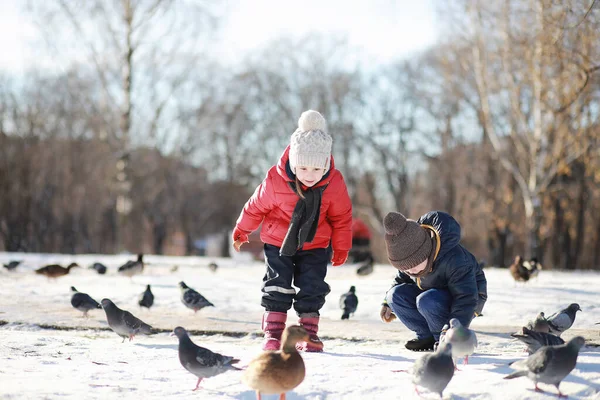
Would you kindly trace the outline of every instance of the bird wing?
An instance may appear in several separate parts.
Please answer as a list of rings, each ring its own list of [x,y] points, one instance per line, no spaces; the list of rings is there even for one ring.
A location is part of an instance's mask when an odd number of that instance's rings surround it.
[[[527,368],[532,372],[536,374],[544,372],[555,355],[555,350],[551,347],[544,347],[539,350],[527,358],[525,364]]]
[[[203,296],[199,293],[193,289],[189,288],[183,295],[183,299],[185,303],[193,305],[212,304]]]
[[[222,366],[232,359],[230,357],[226,357],[220,354],[211,351],[211,350],[198,346],[197,345],[196,357],[196,361],[203,366],[207,367]]]
[[[563,312],[555,314],[548,318],[548,322],[553,329],[561,332],[567,330],[573,323],[573,322],[567,313]]]
[[[356,296],[357,295],[349,294],[346,298],[344,302],[345,307],[352,310],[355,310],[358,304],[358,300]]]
[[[339,303],[340,308],[343,309],[345,308],[345,304],[348,293],[345,293],[340,296]]]
[[[122,319],[124,323],[129,329],[134,329],[132,330],[139,329],[143,325],[147,325],[128,311],[123,310],[122,317]]]
[[[422,357],[414,361],[412,372],[416,379],[420,378],[424,372],[425,371],[428,360],[432,355],[433,353],[429,354],[427,354]]]
[[[134,261],[127,261],[125,264],[120,267],[119,267],[118,271],[123,271],[128,269],[136,262]]]

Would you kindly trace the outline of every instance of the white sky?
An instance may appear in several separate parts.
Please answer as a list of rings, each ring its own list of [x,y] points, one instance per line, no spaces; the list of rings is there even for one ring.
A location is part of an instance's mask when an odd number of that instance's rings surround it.
[[[238,0],[227,3],[229,17],[223,27],[222,35],[224,48],[228,50],[224,55],[230,56],[255,49],[282,35],[300,36],[312,31],[347,35],[350,44],[359,48],[365,58],[373,62],[382,62],[405,55],[410,52],[421,49],[435,40],[435,23],[431,0],[414,2],[406,0],[373,0],[366,2],[349,2],[342,0],[314,0],[292,1],[268,0]],[[40,65],[40,55],[32,50],[32,42],[39,40],[36,27],[21,9],[22,0],[0,0],[0,72],[22,72],[24,68],[33,63]]]

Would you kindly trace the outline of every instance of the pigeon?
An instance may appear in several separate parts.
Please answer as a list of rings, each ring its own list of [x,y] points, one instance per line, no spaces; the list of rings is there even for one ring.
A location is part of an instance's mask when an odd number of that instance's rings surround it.
[[[344,311],[341,318],[342,320],[349,319],[350,314],[354,314],[357,308],[358,303],[358,299],[355,293],[355,286],[351,286],[348,292],[341,295],[339,302],[339,306]]]
[[[119,308],[109,299],[102,299],[101,304],[106,314],[108,324],[113,331],[123,338],[123,343],[127,337],[131,341],[136,334],[141,333],[146,335],[151,334],[152,327],[134,316],[129,312]]]
[[[527,345],[527,350],[530,355],[537,351],[540,347],[551,345],[560,345],[565,343],[563,339],[550,333],[538,332],[531,330],[526,327],[522,327],[522,333],[515,333],[511,334],[511,336],[521,341]]]
[[[550,332],[550,328],[548,322],[546,318],[544,312],[540,312],[537,316],[535,320],[529,322],[526,327],[531,330],[533,331],[545,333],[549,333]]]
[[[16,269],[16,267],[23,261],[11,261],[7,264],[3,264],[3,267],[10,271],[12,271]]]
[[[138,254],[137,261],[127,261],[125,264],[118,268],[118,273],[125,276],[132,277],[143,272],[145,265],[143,259],[143,254]]]
[[[180,363],[185,369],[195,375],[198,379],[196,386],[193,391],[198,390],[200,384],[203,379],[212,377],[230,370],[241,370],[231,364],[238,364],[239,360],[229,356],[225,356],[218,353],[215,353],[210,350],[196,345],[190,338],[187,331],[182,327],[176,327],[171,335],[177,337],[179,341],[179,345],[178,350]]]
[[[526,359],[517,361],[510,364],[513,369],[518,370],[504,377],[504,379],[511,379],[525,376],[534,382],[536,391],[544,392],[538,388],[538,383],[542,383],[554,385],[558,391],[559,397],[567,397],[560,392],[559,386],[561,382],[575,367],[579,351],[585,343],[585,338],[578,336],[573,338],[565,344],[554,346],[544,346],[530,356]]]
[[[218,265],[214,262],[212,262],[208,264],[208,268],[213,272],[216,272],[218,268]]]
[[[198,292],[191,288],[189,288],[183,281],[178,283],[181,289],[181,300],[184,305],[189,308],[196,312],[201,309],[209,306],[214,307],[214,305]]]
[[[97,273],[101,275],[106,274],[107,270],[107,268],[104,264],[96,262],[96,263],[89,267],[90,269],[94,269]]]
[[[440,344],[435,352],[427,354],[416,360],[413,366],[413,382],[415,386],[415,390],[419,396],[421,395],[418,389],[418,385],[432,392],[438,393],[442,399],[442,393],[454,375],[454,363],[452,355],[452,344],[445,342]]]
[[[75,267],[79,267],[78,263],[72,263],[66,268],[61,266],[57,264],[53,264],[45,266],[36,270],[35,273],[43,275],[49,278],[55,278],[69,274],[70,270]]]
[[[82,312],[84,317],[88,317],[87,312],[93,309],[98,309],[102,308],[100,304],[95,300],[85,293],[78,292],[74,286],[71,286],[71,291],[74,292],[71,298],[71,305],[76,309]]]
[[[548,317],[547,319],[549,327],[549,333],[559,336],[565,331],[569,329],[573,325],[576,315],[576,311],[582,311],[578,303],[572,303],[566,308]]]
[[[452,344],[452,354],[457,364],[458,358],[464,357],[464,364],[468,364],[468,356],[472,354],[477,346],[477,340],[475,332],[463,326],[458,319],[452,318],[449,323],[450,327],[443,336],[443,341]],[[440,343],[441,345],[441,338]]]
[[[149,309],[152,307],[154,300],[154,296],[152,292],[151,293],[151,288],[149,284],[148,284],[146,289],[140,296],[138,303],[140,307],[145,307]]]

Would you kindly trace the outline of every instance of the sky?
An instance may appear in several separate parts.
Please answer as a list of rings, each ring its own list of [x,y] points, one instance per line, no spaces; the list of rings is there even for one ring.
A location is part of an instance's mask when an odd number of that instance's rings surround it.
[[[0,253],[0,262],[24,260],[14,273],[0,267],[0,322],[0,348],[0,398],[123,399],[254,399],[254,392],[240,381],[244,371],[231,371],[203,381],[201,392],[192,392],[197,379],[180,365],[177,354],[177,339],[168,335],[177,326],[211,334],[192,333],[191,339],[197,344],[223,354],[240,358],[239,366],[244,367],[261,352],[260,323],[263,310],[260,305],[260,287],[265,265],[238,257],[231,259],[214,259],[202,257],[173,257],[146,255],[147,266],[143,274],[129,278],[118,275],[117,268],[134,255],[71,255],[23,253]],[[519,400],[545,400],[557,398],[554,387],[539,384],[547,393],[536,393],[532,382],[525,378],[506,380],[502,378],[513,371],[507,364],[526,357],[525,346],[508,336],[543,310],[547,316],[575,301],[582,307],[572,327],[562,335],[565,340],[582,334],[588,343],[579,354],[576,367],[561,384],[561,391],[572,399],[600,400],[600,324],[600,307],[597,290],[600,285],[600,273],[581,271],[564,272],[543,270],[531,282],[515,284],[507,269],[487,268],[485,272],[488,280],[488,300],[481,316],[470,325],[477,334],[479,345],[466,366],[461,364],[444,393],[444,399]],[[322,310],[319,332],[325,344],[325,353],[303,354],[307,375],[303,382],[288,394],[288,399],[417,399],[411,380],[410,371],[415,360],[424,354],[407,351],[403,345],[413,335],[399,321],[386,324],[379,321],[379,310],[384,293],[389,287],[395,270],[390,265],[378,264],[370,276],[358,277],[353,266],[329,268],[327,278],[331,291]],[[125,342],[108,328],[104,310],[92,310],[87,320],[70,305],[70,285],[100,301],[105,296],[162,332],[146,336],[136,336],[132,342]],[[216,305],[195,314],[180,302],[179,280],[198,291]],[[58,262],[65,265],[72,261],[78,261],[83,267],[62,278],[50,280],[32,271],[48,263]],[[359,301],[357,312],[347,321],[341,321],[337,298],[354,284]],[[151,310],[140,310],[136,302],[148,283],[156,296]],[[107,274],[101,276],[86,267],[97,260],[109,266]],[[207,268],[212,260],[220,266],[214,274]],[[66,330],[42,329],[43,324],[58,326]],[[294,312],[288,312],[288,325],[296,322]],[[279,396],[264,396],[263,400],[274,400]],[[230,332],[236,335],[212,334],[218,332]],[[422,398],[438,398],[431,394]]]
[[[233,0],[227,2],[226,18],[221,33],[223,57],[232,58],[242,53],[250,52],[283,35],[297,37],[313,32],[342,34],[347,36],[350,44],[361,50],[363,57],[375,63],[383,62],[408,55],[434,42],[436,33],[432,0],[414,2],[407,0],[374,0],[367,2],[349,2],[342,0],[313,0],[293,1],[261,0]],[[0,72],[22,72],[28,65],[41,63],[40,54],[32,51],[32,44],[40,39],[35,25],[21,10],[22,0],[0,0],[0,46],[2,53],[0,60]]]

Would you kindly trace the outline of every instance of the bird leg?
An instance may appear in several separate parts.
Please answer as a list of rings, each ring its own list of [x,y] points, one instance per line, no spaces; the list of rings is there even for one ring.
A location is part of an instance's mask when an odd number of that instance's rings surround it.
[[[461,371],[458,367],[458,359],[454,359],[454,371]]]
[[[129,337],[129,341],[131,342],[133,340],[134,336],[132,333]]]
[[[286,400],[286,393],[284,392],[280,394],[279,400]]]
[[[558,393],[558,397],[561,398],[567,398],[568,396],[563,394],[560,390],[559,387],[560,382],[558,385],[555,385],[557,389]]]
[[[420,399],[421,397],[421,393],[419,391],[417,386],[415,385],[414,389],[416,393],[419,397]]]
[[[199,389],[199,386],[201,382],[204,379],[201,377],[199,377],[197,383],[196,387],[191,391],[195,391]]]
[[[262,400],[261,393],[257,390],[255,391],[256,395],[256,399],[258,400]]]
[[[466,355],[463,362],[463,365],[467,365],[468,364],[468,360],[469,356],[467,355]]]

